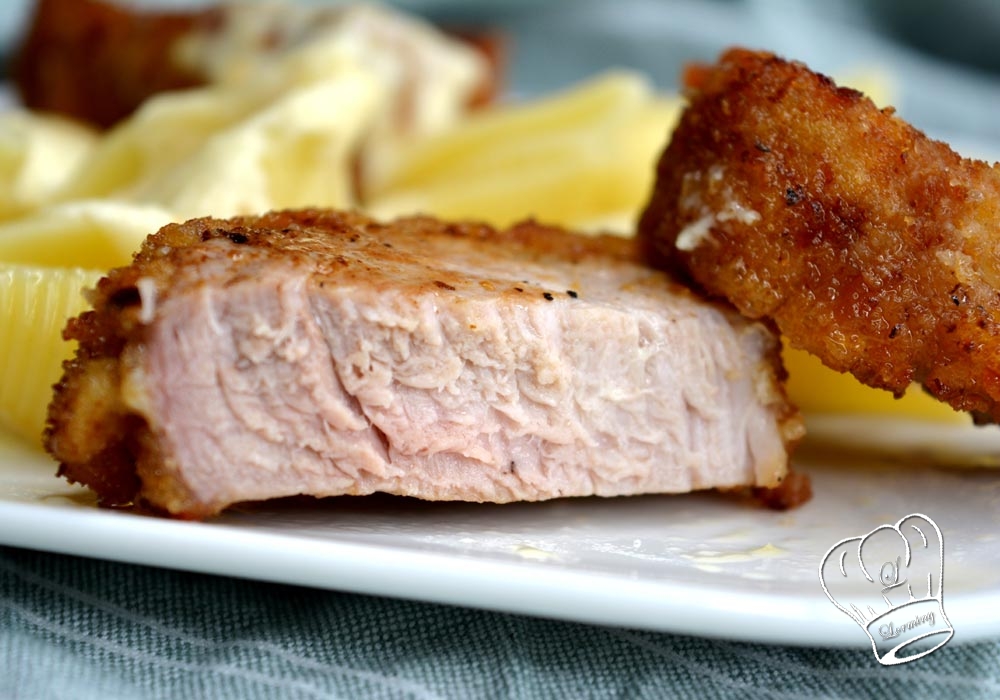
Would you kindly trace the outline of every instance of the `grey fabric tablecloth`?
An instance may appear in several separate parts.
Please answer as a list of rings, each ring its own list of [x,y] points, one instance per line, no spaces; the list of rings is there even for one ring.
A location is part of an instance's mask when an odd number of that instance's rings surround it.
[[[870,651],[791,648],[738,643],[535,619],[518,616],[141,567],[0,547],[0,698],[36,699],[193,698],[775,698],[1000,698],[1000,641],[945,647],[919,661],[893,668],[879,667]]]

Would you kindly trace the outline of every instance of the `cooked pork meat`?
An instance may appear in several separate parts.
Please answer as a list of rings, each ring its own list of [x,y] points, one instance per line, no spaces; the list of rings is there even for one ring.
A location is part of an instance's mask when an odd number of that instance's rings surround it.
[[[919,382],[933,396],[986,422],[1000,422],[1000,262],[996,237],[1000,218],[1000,166],[965,159],[855,91],[843,87],[799,64],[765,53],[736,49],[724,53],[717,65],[690,71],[690,103],[659,163],[656,189],[640,223],[640,235],[669,267],[688,275],[708,293],[727,299],[748,317],[775,323],[793,346],[809,351],[835,370],[851,373],[863,383],[901,395],[912,382]]]
[[[801,419],[782,394],[776,340],[768,328],[700,299],[664,275],[637,264],[633,242],[611,238],[586,238],[528,222],[501,233],[484,226],[414,218],[383,224],[349,212],[299,211],[229,220],[201,219],[166,227],[148,239],[131,266],[110,272],[92,295],[94,309],[69,323],[66,336],[80,340],[79,355],[68,363],[50,411],[47,447],[61,463],[61,475],[94,488],[107,505],[137,500],[182,518],[208,517],[236,502],[300,494],[320,496],[385,492],[429,499],[503,502],[573,496],[679,492],[717,487],[775,487],[786,476],[789,446],[801,435]]]

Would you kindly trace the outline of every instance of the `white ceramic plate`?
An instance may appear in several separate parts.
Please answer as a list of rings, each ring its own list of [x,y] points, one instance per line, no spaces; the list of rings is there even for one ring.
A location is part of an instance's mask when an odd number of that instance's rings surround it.
[[[512,505],[435,504],[385,497],[290,501],[240,508],[208,523],[186,523],[96,508],[90,493],[53,477],[55,465],[37,451],[9,445],[0,449],[0,542],[11,545],[149,565],[468,606],[593,623],[620,625],[705,636],[792,644],[861,647],[870,644],[862,631],[827,599],[818,579],[818,566],[827,549],[841,539],[859,535],[916,511],[932,517],[943,532],[945,545],[944,606],[955,629],[955,644],[1000,634],[1000,473],[986,470],[949,471],[928,466],[929,460],[948,461],[949,449],[938,450],[935,457],[897,454],[897,464],[866,454],[803,454],[798,464],[813,477],[816,494],[812,502],[790,513],[771,512],[717,494],[607,499],[595,498]],[[959,441],[985,440],[984,450],[996,450],[996,435],[958,428]],[[868,422],[855,425],[855,432],[873,429]],[[954,459],[968,463],[968,450]]]

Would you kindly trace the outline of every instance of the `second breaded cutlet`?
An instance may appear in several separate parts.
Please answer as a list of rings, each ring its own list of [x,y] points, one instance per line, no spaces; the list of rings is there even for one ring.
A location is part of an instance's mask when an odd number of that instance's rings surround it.
[[[691,71],[690,103],[658,164],[655,192],[640,221],[640,237],[662,262],[688,276],[709,293],[727,299],[749,318],[772,320],[793,345],[817,356],[828,366],[900,396],[913,381],[957,410],[972,412],[981,422],[1000,418],[1000,167],[964,158],[900,119],[891,108],[878,109],[868,98],[804,67],[767,53],[736,49],[726,52],[716,65]]]

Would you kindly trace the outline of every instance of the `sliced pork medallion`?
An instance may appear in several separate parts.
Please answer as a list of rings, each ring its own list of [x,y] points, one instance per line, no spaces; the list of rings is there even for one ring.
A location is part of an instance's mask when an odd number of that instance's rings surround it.
[[[301,494],[320,496],[385,492],[429,499],[504,502],[573,496],[679,492],[718,487],[776,487],[787,474],[788,448],[802,433],[800,416],[784,400],[775,338],[767,328],[700,299],[665,275],[639,265],[633,242],[611,238],[587,238],[529,223],[501,232],[482,226],[413,218],[382,224],[353,213],[300,211],[229,220],[202,219],[166,227],[148,239],[131,266],[110,272],[93,295],[94,310],[70,322],[66,335],[81,341],[51,404],[47,445],[69,480],[90,485],[107,505],[138,500],[173,515],[196,518],[213,515],[232,503]]]

